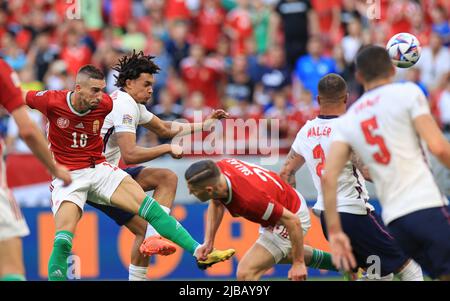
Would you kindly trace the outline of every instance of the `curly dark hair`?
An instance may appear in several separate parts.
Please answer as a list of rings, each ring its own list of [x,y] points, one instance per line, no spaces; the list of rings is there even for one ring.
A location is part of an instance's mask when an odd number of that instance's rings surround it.
[[[140,74],[144,73],[153,74],[157,74],[161,69],[153,62],[154,56],[146,55],[141,51],[137,54],[134,49],[132,55],[122,57],[117,65],[112,68],[120,73],[117,77],[115,74],[116,82],[116,86],[120,88],[125,87],[127,79],[133,80],[139,78]]]

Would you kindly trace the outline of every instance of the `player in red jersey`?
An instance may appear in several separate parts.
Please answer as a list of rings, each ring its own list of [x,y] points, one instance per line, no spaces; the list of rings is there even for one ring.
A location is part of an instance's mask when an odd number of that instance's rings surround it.
[[[0,164],[0,280],[25,280],[25,271],[22,259],[22,244],[21,237],[25,236],[29,234],[29,229],[13,196],[7,186],[5,164],[3,160],[3,141],[0,141],[0,151],[1,155]],[[28,116],[21,93],[19,80],[17,75],[6,62],[0,59],[0,104],[11,114],[18,126],[20,135],[40,161],[45,165],[52,175],[62,180],[64,184],[70,184],[71,178],[66,168],[56,164],[47,148],[47,143],[37,127]]]
[[[207,253],[213,249],[215,236],[224,214],[224,208],[228,209],[232,216],[241,216],[262,226],[259,238],[245,255],[238,265],[237,276],[238,280],[257,280],[274,265],[278,263],[292,263],[292,267],[289,272],[289,278],[293,280],[305,280],[307,276],[306,265],[317,268],[333,270],[330,254],[307,246],[303,247],[303,237],[311,226],[308,208],[304,199],[301,194],[284,181],[275,173],[253,164],[234,159],[224,159],[216,163],[211,160],[205,160],[194,163],[186,171],[185,176],[190,192],[203,202],[210,200],[205,235],[205,242],[199,251]]]
[[[102,154],[103,145],[100,132],[104,119],[111,111],[113,107],[112,99],[102,92],[106,85],[103,73],[92,65],[86,65],[79,70],[76,77],[75,91],[29,91],[26,96],[26,101],[29,106],[42,112],[49,119],[49,129],[48,133],[51,149],[57,162],[66,166],[71,170],[73,182],[70,186],[64,188],[60,180],[54,180],[51,185],[52,193],[52,210],[55,216],[56,234],[48,268],[49,280],[64,280],[68,279],[67,270],[67,260],[72,248],[72,241],[76,227],[82,215],[82,211],[87,199],[95,203],[115,206],[132,213],[137,214],[146,220],[163,236],[173,241],[199,259],[199,265],[210,265],[228,259],[234,254],[234,250],[218,251],[212,252],[207,255],[199,256],[197,250],[200,246],[180,224],[163,210],[155,200],[147,195],[138,184],[125,172],[119,168],[106,162],[105,158]]]

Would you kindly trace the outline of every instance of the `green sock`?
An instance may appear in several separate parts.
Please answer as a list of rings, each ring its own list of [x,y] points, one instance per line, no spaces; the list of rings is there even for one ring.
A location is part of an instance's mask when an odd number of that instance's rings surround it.
[[[73,234],[68,231],[57,231],[54,242],[52,254],[51,254],[48,266],[48,279],[51,281],[58,281],[67,280],[67,273],[68,265],[67,260],[70,254],[72,248],[72,244]]]
[[[189,252],[193,255],[196,249],[200,244],[192,238],[192,237],[182,225],[171,216],[166,213],[154,199],[147,196],[142,203],[139,211],[139,215],[149,222],[160,235],[174,242]]]
[[[7,274],[0,278],[0,281],[26,281],[26,279],[24,275],[18,274]]]
[[[313,249],[313,252],[311,261],[308,266],[312,268],[328,270],[334,271],[338,271],[337,270],[332,263],[331,254],[318,249]]]

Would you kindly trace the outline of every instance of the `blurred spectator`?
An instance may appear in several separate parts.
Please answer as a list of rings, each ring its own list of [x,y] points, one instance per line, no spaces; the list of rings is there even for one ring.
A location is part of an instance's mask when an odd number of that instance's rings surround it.
[[[207,51],[215,51],[217,47],[220,37],[222,33],[222,26],[224,22],[225,18],[225,11],[221,8],[219,0],[204,0],[198,15],[195,19],[196,31],[197,42],[203,46]]]
[[[59,50],[57,45],[51,44],[50,40],[50,36],[49,32],[43,32],[38,35],[33,46],[30,50],[29,55],[30,61],[30,65],[34,66],[36,72],[36,76],[38,80],[42,82],[50,64],[58,57]]]
[[[232,68],[230,73],[228,77],[227,83],[224,90],[224,103],[227,110],[233,110],[233,106],[238,106],[240,102],[252,103],[253,99],[254,83],[250,77],[247,71],[247,58],[243,55],[237,55],[233,60]]]
[[[326,1],[320,0],[312,0],[312,5],[317,15],[319,22],[319,28],[320,32],[327,44],[331,45],[339,41],[341,38],[342,33],[340,31],[341,0],[330,0]]]
[[[326,74],[336,72],[336,63],[333,58],[323,55],[323,46],[320,37],[314,36],[309,39],[308,44],[308,54],[304,56],[300,57],[296,65],[295,74],[295,84],[312,92],[315,103],[316,101],[316,97],[318,93],[317,86],[320,79]]]
[[[421,45],[421,47],[427,46],[429,42],[429,37],[431,33],[431,29],[426,23],[424,18],[424,14],[422,10],[418,10],[414,15],[410,16],[411,25],[411,29],[410,33],[417,37]]]
[[[173,65],[171,56],[169,55],[164,46],[164,42],[161,39],[155,38],[151,44],[149,52],[151,55],[155,56],[154,62],[159,66],[160,70],[155,76],[155,82],[153,86],[153,96],[155,100],[159,101],[159,93],[160,89],[166,86],[169,76],[173,71],[172,65]]]
[[[405,77],[405,81],[413,82],[414,83],[419,86],[419,87],[427,97],[430,95],[426,86],[421,80],[421,73],[420,69],[415,66],[414,66],[407,69],[406,70]]]
[[[281,18],[282,28],[284,35],[284,42],[288,65],[293,71],[298,58],[306,53],[306,47],[309,35],[315,35],[319,33],[319,25],[317,15],[314,11],[309,0],[281,0],[277,5],[276,10]]]
[[[92,39],[93,39],[97,42],[101,39],[101,32],[104,25],[102,14],[102,0],[90,0],[88,1],[81,1],[81,13],[88,32]]]
[[[188,98],[184,106],[183,117],[190,122],[201,122],[212,112],[212,108],[206,105],[205,101],[205,97],[203,95],[200,91],[193,91]]]
[[[253,8],[251,12],[251,17],[253,29],[253,33],[256,44],[256,49],[259,54],[264,54],[268,48],[270,44],[277,42],[276,41],[276,16],[272,9],[267,5],[265,0],[252,0]]]
[[[75,75],[82,66],[90,63],[92,55],[91,51],[86,45],[81,43],[79,34],[73,30],[67,33],[65,45],[61,52],[61,58],[66,64],[67,70],[70,75]]]
[[[113,27],[118,27],[124,29],[125,29],[127,24],[132,18],[132,1],[126,0],[109,0],[111,3],[111,8],[110,22]]]
[[[182,118],[183,110],[184,110],[183,106],[177,104],[175,100],[168,90],[162,89],[159,94],[159,103],[152,108],[152,112],[162,120],[169,121],[173,121]],[[171,139],[163,138],[158,137],[158,143],[160,144],[169,143]]]
[[[448,17],[448,13],[443,6],[436,6],[432,9],[431,13],[432,21],[432,30],[440,35],[444,45],[449,46],[450,46],[450,22]]]
[[[445,87],[438,100],[438,109],[439,115],[438,117],[441,124],[444,132],[449,136],[449,141],[450,139],[450,73],[447,73]]]
[[[290,94],[291,84],[291,73],[286,63],[285,55],[283,47],[278,45],[274,45],[269,48],[268,56],[265,58],[264,63],[261,67],[261,76],[256,87],[256,100],[258,104],[265,106],[271,105],[275,92],[283,92],[285,96]]]
[[[5,33],[2,38],[1,43],[1,50],[0,54],[2,55],[4,59],[14,70],[18,71],[25,67],[27,63],[27,58],[23,50],[19,48],[15,40],[13,35],[10,33]]]
[[[74,82],[74,78],[68,74],[67,67],[66,63],[61,60],[57,60],[50,65],[49,70],[45,76],[44,79],[45,86],[47,90],[62,90],[71,89]]]
[[[342,39],[341,43],[344,55],[345,61],[347,64],[351,64],[356,56],[357,52],[361,47],[363,43],[362,38],[362,28],[359,19],[354,19],[348,23],[347,26],[348,35],[347,35]]]
[[[391,0],[388,9],[386,17],[390,25],[390,31],[389,36],[393,36],[397,33],[404,32],[411,32],[411,16],[420,12],[421,9],[417,2],[410,0]]]
[[[188,56],[189,52],[190,45],[187,40],[187,36],[188,28],[186,23],[182,21],[175,21],[171,26],[169,31],[170,35],[170,39],[167,43],[166,48],[174,63],[174,66],[177,71],[180,71],[180,63],[184,58]]]
[[[231,40],[231,54],[234,55],[245,53],[245,41],[253,35],[252,22],[250,13],[249,8],[249,0],[237,0],[237,6],[228,13],[226,17],[224,31]]]
[[[6,147],[8,154],[14,153],[31,154],[31,151],[23,140],[19,137],[19,131],[18,127],[13,118],[9,118],[7,125],[7,134],[5,140]],[[30,109],[31,108],[27,107],[28,114],[33,121],[38,125],[43,133],[45,132],[45,124],[44,119],[42,115],[39,111]]]
[[[433,32],[430,37],[430,41],[429,46],[422,49],[421,57],[417,63],[417,67],[421,70],[421,81],[428,87],[431,92],[438,88],[442,83],[444,74],[445,76],[450,70],[450,50],[446,47],[442,45],[442,40],[439,34]]]
[[[355,0],[342,0],[342,5],[340,11],[340,29],[343,33],[343,36],[349,35],[348,30],[348,24],[354,20],[354,19],[359,20],[362,24],[363,20],[363,14],[361,14],[360,9],[358,6],[359,1]]]
[[[126,34],[123,36],[122,41],[122,48],[125,50],[130,51],[135,50],[138,52],[145,49],[147,45],[147,41],[145,36],[142,32],[138,31],[138,25],[136,21],[135,20],[131,20],[127,23],[126,28]]]
[[[314,119],[319,113],[319,106],[314,103],[311,92],[307,90],[302,90],[298,97],[294,102],[294,108],[292,114],[288,117],[291,122],[291,126],[296,134],[300,128],[309,120]]]
[[[191,14],[189,9],[186,3],[189,0],[165,0],[165,19],[169,21],[178,20],[188,21],[190,18]]]
[[[205,56],[205,49],[199,44],[195,44],[191,46],[190,52],[190,56],[185,59],[181,62],[181,74],[186,83],[190,95],[195,92],[199,92],[203,95],[206,106],[216,109],[221,107],[220,98],[223,83],[223,71],[217,63],[218,62]]]

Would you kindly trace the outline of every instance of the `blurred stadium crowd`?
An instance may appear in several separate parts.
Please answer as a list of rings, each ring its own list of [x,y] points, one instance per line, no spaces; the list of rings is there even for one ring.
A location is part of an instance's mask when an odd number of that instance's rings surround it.
[[[74,75],[81,65],[90,63],[102,68],[107,76],[107,93],[115,89],[115,71],[111,68],[123,54],[136,50],[154,55],[161,70],[157,77],[150,109],[163,120],[183,119],[192,120],[195,109],[207,113],[216,108],[226,108],[234,118],[279,119],[281,148],[287,150],[300,127],[318,113],[316,98],[318,81],[325,74],[336,71],[348,81],[351,104],[362,92],[362,87],[357,84],[354,77],[353,59],[359,48],[367,44],[384,45],[394,33],[409,32],[417,36],[422,46],[422,55],[417,66],[397,71],[398,81],[408,80],[416,82],[428,96],[435,117],[444,130],[450,134],[450,1],[444,0],[280,0],[44,0],[0,0],[0,54],[18,73],[25,89],[72,89],[74,82]],[[28,148],[17,139],[18,132],[13,122],[2,112],[0,134],[6,137],[9,152],[26,152]],[[138,140],[141,145],[153,145],[163,142],[142,129]],[[33,118],[45,127],[41,115],[32,111]]]

